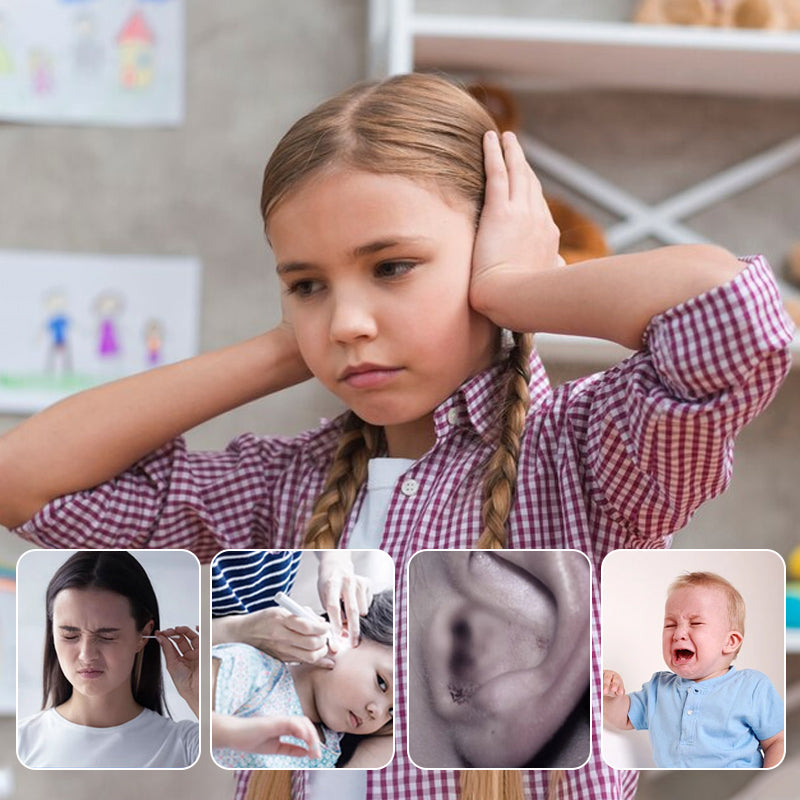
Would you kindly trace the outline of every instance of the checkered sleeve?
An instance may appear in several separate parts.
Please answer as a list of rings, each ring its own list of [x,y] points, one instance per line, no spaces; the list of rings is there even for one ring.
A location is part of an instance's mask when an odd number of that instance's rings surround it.
[[[260,545],[268,548],[274,526],[271,489],[285,471],[301,439],[263,438],[248,433],[233,440],[223,452],[189,452],[182,437],[171,441],[110,481],[88,490],[54,499],[14,532],[44,547],[83,548],[188,548],[206,562],[221,549]]]
[[[769,266],[762,257],[750,257],[746,268],[732,281],[693,298],[653,318],[645,334],[645,349],[579,387],[573,402],[573,419],[583,430],[583,457],[590,496],[603,510],[628,530],[631,544],[634,539],[657,540],[683,527],[701,503],[723,492],[731,477],[734,439],[741,429],[764,409],[774,397],[789,368],[789,346],[794,328],[786,315]]]

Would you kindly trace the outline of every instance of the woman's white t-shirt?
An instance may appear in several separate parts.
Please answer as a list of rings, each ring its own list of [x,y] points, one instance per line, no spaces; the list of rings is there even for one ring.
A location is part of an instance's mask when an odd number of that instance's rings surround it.
[[[197,760],[199,753],[199,724],[190,720],[174,721],[146,708],[132,720],[117,726],[99,728],[75,724],[62,717],[53,707],[20,721],[18,728],[18,757],[25,766],[35,768],[181,768],[190,766]]]

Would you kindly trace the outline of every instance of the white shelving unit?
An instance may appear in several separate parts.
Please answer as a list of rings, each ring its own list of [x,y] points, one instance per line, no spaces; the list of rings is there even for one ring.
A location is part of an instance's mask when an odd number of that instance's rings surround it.
[[[770,32],[642,25],[621,23],[416,13],[413,0],[370,0],[370,73],[375,77],[433,68],[456,72],[478,73],[483,78],[530,89],[580,87],[695,92],[800,98],[800,32]],[[617,250],[652,235],[667,245],[706,241],[680,220],[766,179],[800,161],[800,133],[768,151],[756,155],[657,204],[648,205],[570,158],[530,136],[521,136],[527,156],[536,167],[623,219],[606,232],[610,246]],[[543,354],[563,359],[608,362],[625,352],[611,345],[566,337],[541,337],[537,339]],[[800,357],[800,337],[795,337],[794,351]]]

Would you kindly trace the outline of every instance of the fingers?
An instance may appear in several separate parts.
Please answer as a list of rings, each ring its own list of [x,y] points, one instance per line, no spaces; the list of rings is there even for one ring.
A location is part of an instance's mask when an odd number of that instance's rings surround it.
[[[621,678],[618,673],[611,670],[604,670],[603,675],[603,696],[615,697],[624,694],[624,686]]]
[[[191,658],[193,659],[199,657],[199,636],[197,631],[187,626],[177,626],[154,632],[169,665],[170,659]]]
[[[484,165],[486,176],[485,199],[485,206],[491,208],[507,201],[509,197],[509,185],[508,174],[499,137],[495,131],[487,131],[484,136],[483,144],[484,150]]]
[[[321,598],[326,612],[328,615],[334,639],[341,635],[343,628],[343,621],[341,607],[341,600],[343,593],[343,585],[345,581],[340,572],[331,576],[325,583],[322,593],[325,596]]]
[[[308,749],[307,750],[297,745],[285,742],[281,740],[278,750],[278,754],[290,754],[283,752],[283,748],[298,748],[300,751],[299,756],[307,756],[313,759],[317,759],[321,758],[321,744],[319,736],[315,727],[311,720],[304,716],[302,717],[292,717],[287,720],[286,729],[283,734],[299,739],[305,743]]]

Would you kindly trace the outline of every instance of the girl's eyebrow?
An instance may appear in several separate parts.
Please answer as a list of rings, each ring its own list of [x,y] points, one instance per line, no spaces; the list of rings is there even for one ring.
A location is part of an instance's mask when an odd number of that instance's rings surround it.
[[[430,244],[431,238],[420,236],[393,236],[388,238],[383,238],[358,246],[351,251],[351,256],[356,259],[375,254],[384,250],[399,246],[416,246]],[[295,261],[278,263],[275,270],[280,275],[310,269],[314,266],[311,262]]]

